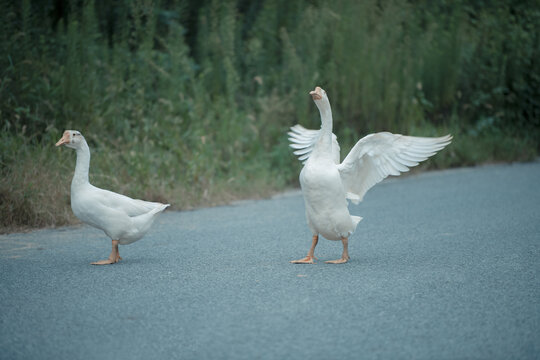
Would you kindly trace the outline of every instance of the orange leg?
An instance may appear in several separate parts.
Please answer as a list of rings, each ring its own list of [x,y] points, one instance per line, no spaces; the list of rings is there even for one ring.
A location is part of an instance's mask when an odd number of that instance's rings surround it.
[[[118,248],[119,242],[118,240],[112,240],[112,249],[111,254],[110,254],[108,259],[90,263],[93,265],[104,265],[117,263],[120,259],[121,261],[123,259],[120,257]]]
[[[346,238],[342,237],[343,251],[341,259],[334,260],[330,261],[326,261],[326,263],[335,264],[339,264],[346,263],[350,258],[348,252],[348,238]]]
[[[291,263],[300,264],[313,264],[315,259],[314,252],[316,246],[318,242],[318,235],[314,235],[312,239],[312,244],[310,249],[306,257],[302,259],[296,260],[291,261]]]

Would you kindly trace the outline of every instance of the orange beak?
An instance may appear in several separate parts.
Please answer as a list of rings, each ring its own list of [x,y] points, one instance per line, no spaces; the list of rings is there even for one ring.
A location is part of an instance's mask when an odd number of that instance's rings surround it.
[[[60,146],[67,143],[70,143],[70,133],[67,131],[65,131],[62,138],[54,145],[56,146]]]
[[[315,89],[316,90],[311,91],[309,94],[312,96],[313,100],[321,100],[322,98],[322,90],[321,88],[317,86]]]

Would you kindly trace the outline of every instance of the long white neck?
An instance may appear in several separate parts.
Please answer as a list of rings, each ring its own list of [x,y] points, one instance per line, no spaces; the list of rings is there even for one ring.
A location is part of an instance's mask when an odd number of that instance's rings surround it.
[[[332,154],[332,130],[333,122],[332,113],[331,109],[330,104],[326,98],[323,103],[317,104],[320,113],[321,119],[321,125],[320,136],[317,144],[314,150],[315,151],[317,150],[323,153],[330,155]]]
[[[76,166],[74,175],[72,181],[72,187],[75,186],[85,184],[89,182],[89,175],[90,155],[90,151],[86,141],[82,141],[81,146],[76,149],[77,155]]]

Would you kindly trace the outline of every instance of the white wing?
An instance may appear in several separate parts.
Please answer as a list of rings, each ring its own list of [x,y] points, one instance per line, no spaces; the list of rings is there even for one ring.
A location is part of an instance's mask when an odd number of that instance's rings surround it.
[[[303,163],[309,158],[310,154],[320,135],[320,130],[313,130],[307,129],[298,124],[290,128],[291,132],[288,132],[290,145],[291,148],[295,149],[294,154],[298,156]],[[332,134],[332,155],[335,163],[339,165],[340,157],[340,148],[335,134]]]
[[[358,141],[344,160],[338,167],[344,187],[347,192],[347,198],[356,204],[363,199],[366,192],[372,187],[390,175],[396,176],[430,157],[450,143],[453,136],[449,135],[435,138],[406,136],[383,132],[368,135]]]
[[[150,211],[163,205],[164,204],[135,199],[116,193],[92,186],[93,187],[92,194],[92,200],[105,207],[111,208],[122,212],[131,217],[138,216],[150,212]]]

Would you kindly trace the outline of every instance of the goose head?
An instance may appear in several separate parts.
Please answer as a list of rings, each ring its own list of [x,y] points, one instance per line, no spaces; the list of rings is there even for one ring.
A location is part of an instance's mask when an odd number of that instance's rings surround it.
[[[318,108],[321,112],[325,112],[330,109],[330,103],[327,95],[325,91],[325,90],[320,87],[317,86],[314,90],[309,93],[312,97],[313,100]]]
[[[75,149],[79,149],[85,141],[84,138],[80,132],[76,130],[68,130],[64,131],[63,136],[55,145],[58,146],[64,145],[69,148]]]

